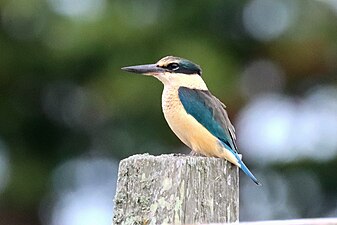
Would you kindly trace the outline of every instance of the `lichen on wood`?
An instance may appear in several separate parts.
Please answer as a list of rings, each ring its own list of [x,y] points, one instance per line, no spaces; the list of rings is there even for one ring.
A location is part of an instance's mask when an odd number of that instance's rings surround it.
[[[180,155],[168,155],[154,156],[147,154],[135,155],[121,161],[120,163],[114,213],[113,224],[133,225],[158,224],[177,224],[216,223],[237,222],[239,217],[239,190],[238,168],[234,166],[226,160],[217,158]]]

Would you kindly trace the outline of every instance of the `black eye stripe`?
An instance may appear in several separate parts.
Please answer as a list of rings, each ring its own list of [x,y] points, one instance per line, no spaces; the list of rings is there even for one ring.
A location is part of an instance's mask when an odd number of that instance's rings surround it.
[[[188,75],[189,74],[199,74],[201,77],[201,70],[199,66],[194,64],[186,60],[182,62],[172,62],[166,65],[160,65],[162,66],[156,65],[168,71],[169,72],[180,73]]]
[[[171,63],[169,64],[165,67],[169,70],[178,70],[179,68],[179,64],[177,63]]]

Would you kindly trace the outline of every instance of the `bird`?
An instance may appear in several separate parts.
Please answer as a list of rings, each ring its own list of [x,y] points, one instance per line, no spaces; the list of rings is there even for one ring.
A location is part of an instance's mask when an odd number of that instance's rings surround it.
[[[120,68],[124,71],[143,75],[152,76],[162,82],[164,86],[162,94],[162,108],[164,116],[170,128],[181,141],[192,150],[192,153],[209,157],[216,157],[225,159],[237,166],[258,185],[262,185],[244,163],[241,156],[238,152],[236,141],[235,129],[228,116],[225,105],[209,91],[207,86],[202,77],[202,70],[200,66],[187,59],[173,56],[166,56],[154,64],[150,64],[131,66]]]

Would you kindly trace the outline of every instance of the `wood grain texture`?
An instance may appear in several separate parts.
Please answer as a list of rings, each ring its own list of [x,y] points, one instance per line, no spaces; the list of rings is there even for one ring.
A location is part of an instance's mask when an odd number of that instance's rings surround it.
[[[138,224],[161,224],[165,223],[174,224],[219,223],[237,222],[239,218],[239,189],[238,168],[225,160],[219,158],[201,157],[169,154],[171,155],[152,156],[147,154],[135,155],[121,161],[120,163],[114,213],[113,224],[133,225]]]

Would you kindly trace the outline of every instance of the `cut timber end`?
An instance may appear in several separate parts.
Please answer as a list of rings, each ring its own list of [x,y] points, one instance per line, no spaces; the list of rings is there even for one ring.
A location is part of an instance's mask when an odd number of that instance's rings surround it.
[[[223,159],[218,158],[187,156],[183,155],[168,155],[154,156],[147,154],[135,155],[121,161],[119,167],[117,190],[115,198],[115,204],[113,224],[122,224],[126,225],[143,224],[186,224],[209,223],[220,223],[237,222],[239,219],[239,189],[238,168],[227,161]]]

